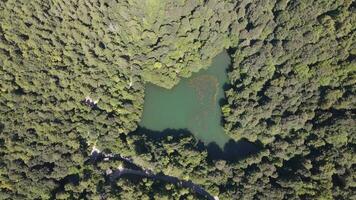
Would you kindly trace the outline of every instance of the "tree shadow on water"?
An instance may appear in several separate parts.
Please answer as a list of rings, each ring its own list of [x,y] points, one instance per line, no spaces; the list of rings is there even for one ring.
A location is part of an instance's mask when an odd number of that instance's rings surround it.
[[[224,146],[222,150],[214,141],[213,143],[209,143],[207,147],[209,160],[225,160],[229,162],[236,162],[249,156],[250,155],[258,153],[260,149],[259,145],[248,141],[246,139],[242,139],[238,141],[236,141],[232,139],[230,139]]]
[[[132,132],[133,135],[138,135],[147,137],[148,140],[160,141],[164,142],[168,142],[170,143],[175,142],[179,143],[182,138],[192,137],[190,139],[195,140],[194,136],[191,132],[186,129],[165,129],[162,131],[156,131],[148,129],[144,127],[138,127],[136,131]],[[146,148],[145,140],[136,140],[135,145],[135,150],[139,153],[146,153],[151,150]],[[192,142],[193,146],[197,148],[197,150],[202,150],[204,149],[204,145],[201,141],[197,140]]]
[[[163,130],[164,131],[157,131],[148,129],[144,127],[140,127],[140,125],[133,133],[133,134],[140,135],[144,135],[151,139],[158,140],[165,138],[169,136],[173,137],[174,138],[178,138],[191,135],[193,134],[187,129],[172,129],[168,128]]]
[[[250,155],[258,153],[261,145],[247,141],[246,139],[242,139],[238,141],[231,139],[224,145],[223,149],[218,145],[214,142],[210,143],[207,145],[201,141],[196,139],[190,131],[186,129],[166,129],[162,131],[154,131],[147,129],[143,127],[139,127],[133,134],[144,135],[151,139],[158,141],[164,141],[164,138],[171,137],[171,141],[179,142],[181,138],[193,136],[192,138],[196,141],[192,144],[199,150],[207,150],[208,154],[208,160],[225,160],[229,162],[236,162],[249,156]],[[142,151],[148,150],[144,148],[145,144],[140,144],[137,150]]]

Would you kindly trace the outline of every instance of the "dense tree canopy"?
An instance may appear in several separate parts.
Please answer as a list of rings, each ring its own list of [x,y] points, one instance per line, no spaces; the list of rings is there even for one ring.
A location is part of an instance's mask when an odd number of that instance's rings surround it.
[[[0,3],[0,199],[206,199],[188,187],[152,178],[126,175],[112,180],[109,172],[120,167],[139,170],[146,169],[155,174],[165,174],[199,185],[210,194],[223,199],[356,199],[355,117],[356,49],[356,4],[350,0],[237,0],[118,0],[114,1],[52,0],[41,1],[7,0]],[[208,65],[222,49],[227,49],[233,61],[229,74],[230,85],[225,88],[226,104],[222,106],[224,129],[235,141],[246,140],[258,147],[258,151],[233,159],[214,157],[211,149],[198,141],[189,133],[177,134],[175,130],[167,130],[170,134],[156,135],[136,128],[143,110],[144,84],[148,82],[170,89],[182,79]],[[93,160],[93,152],[116,153],[132,161],[109,159]]]

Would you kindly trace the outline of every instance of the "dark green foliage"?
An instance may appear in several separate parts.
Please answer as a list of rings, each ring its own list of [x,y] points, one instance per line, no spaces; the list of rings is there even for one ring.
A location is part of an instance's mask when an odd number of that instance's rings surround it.
[[[253,198],[264,199],[273,196],[278,199],[282,198],[323,199],[352,199],[354,187],[345,180],[354,179],[352,173],[355,161],[351,159],[354,149],[355,118],[353,114],[355,107],[354,89],[355,79],[355,14],[349,10],[353,7],[350,1],[279,1],[273,6],[263,5],[269,3],[261,3],[257,1],[244,8],[246,12],[245,19],[250,28],[240,31],[240,42],[235,51],[233,68],[230,73],[231,87],[227,92],[229,112],[224,112],[226,122],[225,126],[229,134],[236,139],[246,138],[252,141],[259,141],[272,153],[256,165],[260,175],[255,184],[259,184],[259,190],[253,191],[242,189],[242,196],[248,195],[247,199]],[[266,170],[272,171],[275,175],[266,176]],[[265,13],[263,17],[257,17],[257,13]],[[261,167],[266,164],[273,167]],[[343,184],[337,184],[336,178]]]
[[[274,134],[283,135],[294,129],[306,128],[305,124],[308,120],[312,120],[319,105],[322,101],[321,109],[328,109],[331,104],[336,104],[343,94],[347,95],[352,91],[347,91],[354,82],[352,75],[355,71],[355,61],[348,59],[354,56],[351,52],[355,34],[351,29],[345,30],[341,29],[330,34],[318,19],[322,18],[327,11],[334,9],[338,4],[330,3],[328,8],[325,4],[310,5],[306,3],[301,2],[289,4],[281,10],[270,10],[271,13],[279,13],[276,17],[270,16],[276,31],[262,34],[254,34],[250,31],[251,36],[243,39],[235,54],[235,63],[230,74],[232,89],[226,92],[232,112],[226,115],[227,127],[230,133],[236,138],[247,137],[254,140],[258,139],[267,144]],[[335,23],[353,23],[356,19],[348,10],[350,3],[339,3],[340,13],[334,17]],[[306,16],[301,15],[303,9],[311,9]],[[260,23],[262,22],[249,21],[249,23]],[[303,26],[297,24],[303,22]],[[315,36],[305,37],[312,34]],[[264,5],[262,9],[267,9]]]
[[[142,75],[143,79],[164,87],[170,88],[178,82],[180,76],[186,77],[191,75],[191,72],[195,72],[210,63],[212,58],[222,51],[222,49],[229,47],[233,41],[230,40],[234,34],[228,30],[237,19],[234,9],[236,3],[212,0],[207,2],[200,0],[185,0],[175,1],[149,0],[144,2],[140,1],[120,1],[120,3],[111,3],[110,8],[108,11],[111,14],[108,23],[119,36],[123,47],[127,51],[127,55],[132,63],[136,64],[142,68]]]
[[[194,182],[221,199],[356,199],[355,122],[356,26],[355,3],[350,0],[295,1],[291,0],[207,0],[188,0],[162,1],[158,0],[90,1],[43,1],[7,0],[0,3],[0,199],[194,199],[201,198],[193,191],[181,186],[148,178],[126,177],[111,182],[104,172],[125,164],[121,161],[91,162],[91,151],[96,149],[129,157],[139,167]],[[226,91],[227,103],[223,108],[225,130],[234,140],[246,139],[262,146],[260,151],[245,158],[232,160],[210,159],[208,150],[190,135],[165,135],[158,140],[139,132],[134,132],[142,112],[144,85],[147,81],[168,88],[178,83],[180,77],[187,77],[208,64],[225,47],[231,55],[233,63],[229,75],[231,85]]]
[[[143,88],[142,83],[137,74],[132,74],[135,70],[125,70],[130,67],[125,62],[117,63],[124,54],[119,51],[109,50],[105,57],[94,51],[99,50],[95,45],[100,43],[100,32],[91,30],[80,23],[71,21],[71,15],[64,14],[73,6],[61,6],[54,3],[35,1],[29,2],[25,1],[21,2],[8,1],[0,3],[1,10],[0,19],[1,23],[0,32],[0,72],[1,76],[0,121],[4,124],[0,137],[4,143],[0,149],[3,156],[1,160],[2,169],[0,175],[2,192],[11,193],[11,198],[30,199],[36,198],[47,199],[51,196],[51,191],[59,185],[66,177],[83,173],[83,162],[87,158],[94,143],[101,147],[105,141],[112,140],[119,137],[119,133],[127,133],[136,128],[136,123],[139,119],[143,98]],[[98,103],[92,107],[82,102],[88,96]],[[128,83],[133,80],[133,85]]]

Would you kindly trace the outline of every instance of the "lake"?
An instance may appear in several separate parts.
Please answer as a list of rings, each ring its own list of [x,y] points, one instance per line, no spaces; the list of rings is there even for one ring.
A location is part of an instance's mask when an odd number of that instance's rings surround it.
[[[169,90],[152,84],[147,84],[145,90],[145,98],[142,119],[139,126],[152,131],[161,132],[167,129],[186,130],[192,133],[198,139],[207,144],[214,142],[222,148],[230,139],[225,133],[221,123],[221,110],[219,102],[224,98],[224,92],[223,88],[224,84],[228,82],[226,71],[230,64],[230,58],[226,52],[222,52],[214,58],[212,63],[207,69],[203,69],[198,72],[193,74],[190,78],[183,78],[176,86]]]

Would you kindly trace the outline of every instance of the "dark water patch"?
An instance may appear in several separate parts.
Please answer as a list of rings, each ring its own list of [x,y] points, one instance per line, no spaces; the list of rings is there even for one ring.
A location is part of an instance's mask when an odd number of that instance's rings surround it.
[[[231,162],[236,162],[253,154],[256,154],[263,147],[259,144],[250,142],[245,139],[242,139],[238,141],[231,139],[221,147],[217,143],[213,142],[206,144],[202,141],[194,137],[194,136],[189,130],[185,129],[166,129],[162,131],[153,131],[143,127],[139,127],[135,132],[131,133],[132,134],[138,135],[146,137],[150,140],[159,141],[163,141],[170,137],[170,142],[179,142],[182,138],[187,137],[193,136],[191,146],[192,147],[199,151],[207,150],[208,154],[208,160],[212,161],[217,160],[225,160]],[[140,141],[136,141],[136,151],[140,153],[146,153],[150,151],[145,146],[145,140]]]
[[[188,131],[190,130],[184,129],[172,129],[168,128],[163,130],[164,131],[156,131],[148,129],[144,127],[141,127],[139,126],[136,131],[135,130],[132,134],[140,135],[144,135],[151,139],[158,140],[158,141],[170,136],[174,138],[177,138],[191,135],[192,133]]]
[[[256,154],[260,149],[259,145],[256,144],[248,141],[244,139],[237,141],[230,139],[224,146],[222,150],[216,143],[211,143],[207,146],[208,154],[208,159],[211,160],[225,160],[231,162],[236,162],[253,154]]]

